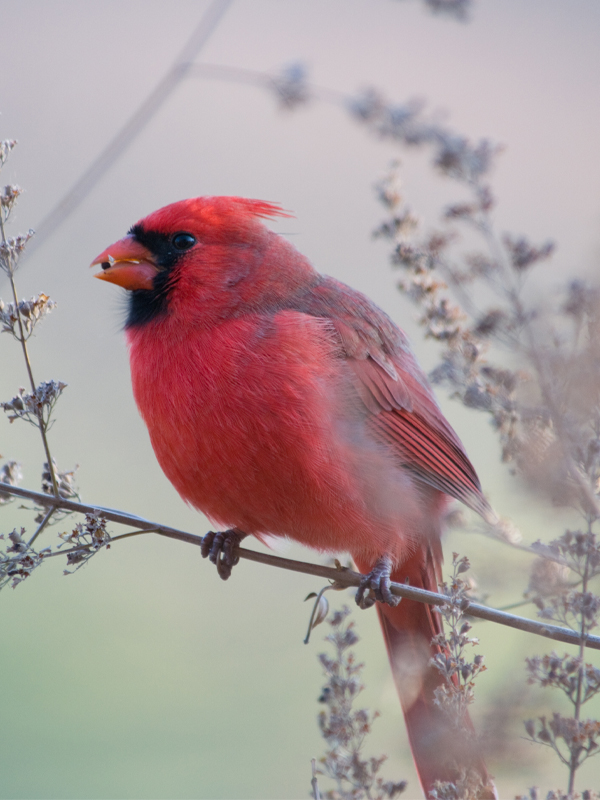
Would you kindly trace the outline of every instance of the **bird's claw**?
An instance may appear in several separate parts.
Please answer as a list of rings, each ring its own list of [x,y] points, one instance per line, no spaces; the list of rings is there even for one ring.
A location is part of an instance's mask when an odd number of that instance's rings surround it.
[[[397,606],[400,602],[401,598],[394,595],[390,592],[392,562],[388,556],[382,556],[376,563],[371,572],[363,577],[360,584],[355,598],[358,606],[363,609],[369,608],[375,604],[375,602],[386,603],[393,607]]]
[[[230,576],[233,568],[239,561],[239,547],[240,543],[246,534],[237,529],[231,529],[220,532],[209,532],[203,537],[201,545],[201,554],[203,558],[208,558],[212,563],[216,565],[219,576],[223,580],[227,580]]]

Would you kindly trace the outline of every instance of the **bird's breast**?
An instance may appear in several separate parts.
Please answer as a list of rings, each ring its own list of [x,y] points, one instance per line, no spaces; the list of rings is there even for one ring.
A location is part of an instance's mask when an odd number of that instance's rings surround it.
[[[168,321],[129,331],[129,340],[133,387],[136,401],[149,430],[153,448],[164,472],[184,499],[219,524],[238,527],[247,532],[285,535],[325,551],[358,550],[363,539],[375,540],[380,552],[391,547],[389,539],[398,536],[393,523],[381,522],[386,515],[374,512],[373,492],[385,491],[382,481],[390,482],[393,469],[364,439],[353,398],[349,396],[345,366],[330,328],[321,320],[290,310],[269,317],[251,316],[230,320],[212,329],[185,331]]]

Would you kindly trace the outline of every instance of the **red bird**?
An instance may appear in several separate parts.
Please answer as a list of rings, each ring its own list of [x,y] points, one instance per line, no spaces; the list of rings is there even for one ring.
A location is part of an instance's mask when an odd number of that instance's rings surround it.
[[[406,720],[413,754],[424,791],[428,794],[436,780],[451,780],[455,773],[448,763],[448,726],[433,697],[443,678],[428,662],[435,651],[430,640],[442,630],[439,615],[426,605],[396,598],[389,591],[390,580],[435,591],[441,578],[441,526],[449,497],[456,498],[486,518],[493,516],[474,470],[457,435],[444,418],[401,330],[364,295],[329,277],[321,276],[288,241],[266,228],[259,219],[286,215],[274,204],[235,197],[201,197],[168,205],[135,224],[124,238],[107,248],[94,262],[103,268],[97,276],[130,290],[126,328],[135,398],[161,467],[183,498],[228,532],[206,536],[203,549],[226,579],[236,559],[236,549],[243,535],[287,537],[324,553],[349,552],[365,577],[356,598],[361,606],[376,604]],[[475,766],[485,783],[488,777],[481,759],[462,754],[463,766]]]

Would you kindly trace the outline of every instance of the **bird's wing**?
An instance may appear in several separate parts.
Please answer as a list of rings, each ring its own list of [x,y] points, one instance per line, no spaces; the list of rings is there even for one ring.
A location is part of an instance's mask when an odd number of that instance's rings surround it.
[[[367,423],[378,438],[392,447],[400,462],[421,481],[461,501],[487,519],[492,519],[494,515],[482,492],[478,478],[457,435],[446,420],[437,404],[426,379],[413,356],[404,335],[392,321],[365,296],[327,277],[304,298],[305,311],[328,319],[337,334],[342,354],[352,371],[357,392],[368,411]]]
[[[430,397],[421,390],[421,384],[411,375],[397,366],[398,377],[394,380],[369,357],[361,360],[349,358],[349,363],[362,387],[361,396],[370,393],[368,424],[380,439],[391,445],[403,465],[408,468],[423,482],[461,501],[487,519],[490,515],[491,509],[483,495],[477,475],[458,438]],[[388,399],[399,394],[394,385],[400,381],[410,398],[410,405],[405,406],[396,402],[392,403]]]

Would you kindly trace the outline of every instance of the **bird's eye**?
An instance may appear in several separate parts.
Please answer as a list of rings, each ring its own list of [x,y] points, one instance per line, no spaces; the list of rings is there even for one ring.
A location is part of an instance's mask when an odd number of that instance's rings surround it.
[[[196,240],[194,236],[189,233],[182,232],[174,235],[172,241],[173,246],[178,250],[182,251],[187,250],[191,248],[196,244]]]

